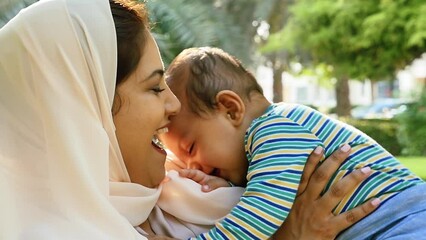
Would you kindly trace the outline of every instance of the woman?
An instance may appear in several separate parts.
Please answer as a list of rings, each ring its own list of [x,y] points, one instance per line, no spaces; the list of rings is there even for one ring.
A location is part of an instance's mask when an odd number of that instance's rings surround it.
[[[164,177],[165,152],[152,144],[152,139],[166,127],[170,117],[178,113],[180,105],[162,79],[163,67],[156,43],[147,29],[146,14],[137,5],[126,3],[108,5],[107,0],[52,0],[39,2],[20,13],[0,30],[0,132],[2,136],[0,140],[0,239],[146,239],[132,227],[143,223],[154,206],[161,190],[160,184]],[[336,226],[335,221],[352,215],[331,216],[331,208],[339,197],[329,193],[318,199],[324,181],[313,182],[296,202],[293,210],[286,225],[292,230],[285,233],[322,233],[317,229],[325,227],[327,238],[333,238],[337,233],[375,208],[365,203],[365,214],[360,208],[352,212],[355,217]],[[366,176],[356,173],[345,180],[351,182],[348,186],[356,183]],[[320,171],[316,178],[320,179],[333,173]],[[311,217],[310,211],[323,213]],[[127,6],[136,11],[128,11],[122,7]],[[312,227],[308,225],[313,222],[318,224]],[[136,32],[131,25],[136,23]]]

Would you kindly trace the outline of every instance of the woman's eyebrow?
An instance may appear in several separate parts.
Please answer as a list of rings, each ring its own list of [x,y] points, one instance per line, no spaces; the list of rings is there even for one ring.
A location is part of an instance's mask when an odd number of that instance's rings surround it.
[[[162,69],[158,69],[154,71],[148,76],[148,77],[142,80],[142,81],[146,81],[155,76],[156,75],[160,75],[161,78],[164,74],[164,70]]]

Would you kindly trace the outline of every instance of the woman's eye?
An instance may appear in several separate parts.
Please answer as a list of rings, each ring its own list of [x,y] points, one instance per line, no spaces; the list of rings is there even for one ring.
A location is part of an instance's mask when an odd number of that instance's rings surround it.
[[[156,93],[160,93],[164,91],[166,89],[164,88],[159,87],[161,86],[157,86],[151,89],[151,90],[155,92]]]

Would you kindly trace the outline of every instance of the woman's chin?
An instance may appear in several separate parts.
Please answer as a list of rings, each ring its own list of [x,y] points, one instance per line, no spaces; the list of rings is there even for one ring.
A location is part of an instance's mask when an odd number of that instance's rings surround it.
[[[155,164],[162,164],[160,165],[164,166],[166,159],[167,155],[165,150],[163,149],[159,149],[153,146],[152,157],[154,161],[155,159]]]
[[[164,181],[165,177],[165,171],[161,171],[161,173],[159,170],[158,175],[157,173],[153,180],[153,187],[155,188],[159,187],[160,184]]]
[[[162,182],[165,177],[166,171],[165,169],[166,155],[156,149],[155,154],[151,157],[153,157],[151,164],[153,164],[157,165],[157,164],[159,165],[154,168],[156,169],[155,172],[156,172],[153,176],[156,180],[157,183],[158,181],[158,185]]]

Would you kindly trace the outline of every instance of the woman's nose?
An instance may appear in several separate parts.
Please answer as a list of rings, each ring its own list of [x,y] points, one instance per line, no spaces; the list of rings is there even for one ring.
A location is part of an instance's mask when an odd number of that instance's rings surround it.
[[[181,104],[180,102],[170,89],[168,89],[169,93],[169,96],[167,97],[166,104],[166,110],[168,115],[175,115],[179,113],[181,108]]]

